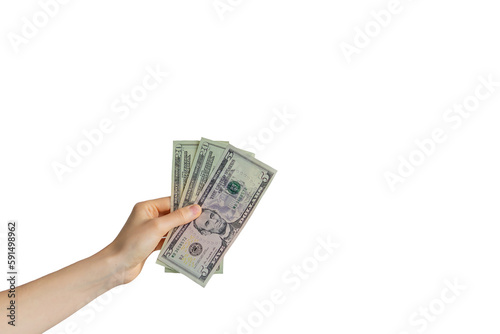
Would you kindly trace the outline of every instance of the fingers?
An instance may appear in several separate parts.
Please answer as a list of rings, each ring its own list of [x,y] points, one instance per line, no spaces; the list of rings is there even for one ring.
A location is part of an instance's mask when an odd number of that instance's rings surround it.
[[[160,198],[152,200],[146,201],[148,202],[158,210],[159,215],[163,215],[168,213],[170,212],[171,204],[171,198],[169,197],[162,197],[164,198]]]
[[[201,214],[201,208],[198,204],[193,204],[193,205],[179,209],[167,215],[162,216],[155,219],[156,223],[163,235],[164,234],[173,228],[190,222],[196,218]]]
[[[154,218],[165,215],[170,212],[170,203],[171,205],[170,197],[163,197],[165,198],[160,198],[137,203],[135,207],[141,211],[145,211],[149,216],[150,218]]]

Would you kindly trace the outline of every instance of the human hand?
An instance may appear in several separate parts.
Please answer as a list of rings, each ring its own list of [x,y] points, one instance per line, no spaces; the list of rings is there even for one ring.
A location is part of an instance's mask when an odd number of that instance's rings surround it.
[[[146,260],[153,251],[160,250],[165,240],[161,238],[173,228],[190,222],[199,216],[201,212],[200,206],[195,204],[175,211],[170,214],[170,197],[161,198],[142,202],[135,205],[128,219],[120,232],[114,241],[102,251],[112,254],[115,277],[117,284],[125,284],[130,282],[137,277],[141,271]]]
[[[0,333],[21,333],[32,334],[44,332],[80,309],[90,301],[118,285],[127,283],[135,279],[140,272],[146,260],[153,251],[160,249],[164,241],[163,236],[174,227],[187,223],[198,217],[202,209],[196,204],[170,213],[170,197],[142,202],[136,204],[123,228],[113,242],[96,254],[29,283],[16,287],[18,302],[22,307],[22,314],[30,321],[22,321],[15,324],[15,328],[2,321],[0,327]],[[10,299],[9,290],[0,291],[0,305],[7,305]],[[50,304],[50,310],[46,308]]]

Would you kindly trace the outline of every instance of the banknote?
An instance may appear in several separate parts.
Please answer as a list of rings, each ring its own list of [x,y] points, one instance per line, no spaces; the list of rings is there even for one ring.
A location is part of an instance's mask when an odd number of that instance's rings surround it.
[[[212,172],[216,164],[220,159],[223,152],[229,143],[226,141],[213,141],[203,137],[200,141],[174,141],[172,170],[171,211],[174,211],[179,208],[192,204],[195,198],[204,186],[209,174]],[[157,263],[164,266],[166,273],[177,273],[177,271],[164,264],[157,261]],[[183,194],[187,183],[195,190],[188,193],[190,194]],[[223,264],[222,261],[216,273],[223,273]],[[168,233],[166,239],[168,240],[176,229],[174,229]],[[246,155],[254,156],[253,152],[244,151]],[[179,193],[185,195],[180,197]],[[190,167],[195,165],[195,169]]]
[[[203,137],[199,142],[199,145],[193,160],[191,169],[187,180],[182,188],[183,189],[180,201],[176,208],[180,207],[184,207],[192,204],[204,186],[208,178],[221,158],[222,154],[229,143],[230,142],[218,141],[214,141]],[[176,227],[167,234],[167,240],[171,238],[172,234],[176,232]],[[223,263],[221,263],[220,268],[217,269],[216,273],[223,273]],[[167,266],[166,266],[165,272],[177,272]],[[253,152],[244,151],[246,155],[254,156]]]
[[[184,186],[188,178],[192,163],[198,147],[199,145],[199,141],[173,141],[173,148],[172,171],[171,198],[171,211],[178,210]]]
[[[217,142],[204,138],[200,140],[199,148],[194,159],[194,163],[187,180],[185,190],[182,195],[181,200],[181,207],[184,207],[194,203],[194,201],[204,186],[209,176],[215,167],[229,143],[223,143]]]
[[[195,197],[203,187],[208,177],[216,163],[220,160],[222,154],[229,143],[221,141],[214,141],[203,137],[198,143],[196,153],[191,162],[189,174],[185,183],[182,188],[182,195],[178,203],[172,202],[172,205],[175,209],[189,205],[194,201]],[[170,273],[175,273],[177,271],[165,264],[165,272]],[[177,227],[167,233],[166,240],[169,240],[175,232]],[[178,178],[172,180],[172,183],[181,182]],[[222,266],[216,270],[218,273],[222,273]],[[175,203],[177,206],[173,206]]]
[[[192,166],[181,197],[179,207],[184,207],[193,203],[197,194],[201,191],[214,167],[219,161],[223,152],[229,143],[225,142],[212,141],[211,139],[201,138],[197,151],[194,157]],[[168,241],[177,229],[177,227],[168,232],[167,239]]]
[[[194,202],[202,207],[202,212],[198,218],[187,224],[179,227],[169,240],[165,242],[157,260],[185,275],[202,286],[206,285],[227,252],[245,225],[276,174],[276,170],[229,144],[222,154],[221,158]]]
[[[210,175],[218,164],[225,150],[229,144],[228,142],[213,141],[206,138],[202,138],[199,143],[198,151],[196,153],[191,170],[186,183],[180,202],[180,207],[184,207],[193,204],[196,198],[204,187]],[[246,155],[254,157],[254,153],[242,150],[238,150]]]
[[[181,197],[186,183],[189,177],[193,161],[196,156],[201,156],[197,153],[200,141],[174,141],[173,146],[172,173],[171,198],[171,211],[174,211],[185,205],[180,205]],[[229,142],[204,140],[201,145],[207,145],[207,143],[218,147],[220,146],[225,148]],[[176,273],[178,272],[162,263],[156,263],[165,266],[165,273]],[[217,269],[217,273],[222,273],[223,269],[222,265]],[[171,236],[173,231],[170,231],[166,237],[167,241]]]
[[[183,189],[188,177],[195,154],[199,145],[199,141],[173,141],[173,148],[172,171],[171,194],[171,211],[174,211],[178,209]],[[177,273],[174,269],[165,266],[165,272],[170,273]],[[168,240],[169,235],[165,238]]]

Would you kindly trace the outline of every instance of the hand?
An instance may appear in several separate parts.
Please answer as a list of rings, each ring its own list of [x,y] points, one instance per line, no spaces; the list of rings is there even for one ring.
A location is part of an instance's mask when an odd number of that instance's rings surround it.
[[[174,227],[190,222],[200,215],[201,209],[197,204],[170,213],[170,198],[161,198],[155,200],[147,201],[136,204],[129,218],[114,241],[98,253],[55,272],[23,285],[16,287],[17,302],[22,306],[23,319],[30,319],[16,323],[16,327],[11,326],[5,321],[0,322],[0,333],[17,333],[32,334],[44,332],[81,308],[90,301],[120,284],[128,283],[137,277],[149,255],[154,251],[160,249],[164,241],[163,236]],[[7,305],[10,299],[8,290],[0,292],[0,305]],[[50,311],[46,306],[50,304]]]
[[[127,221],[114,241],[102,251],[112,253],[115,259],[114,264],[117,284],[125,284],[130,282],[137,277],[141,271],[146,260],[153,251],[160,250],[165,240],[161,238],[173,228],[190,222],[199,216],[201,212],[200,206],[195,204],[175,211],[170,214],[170,197],[169,197],[137,203],[134,207]]]

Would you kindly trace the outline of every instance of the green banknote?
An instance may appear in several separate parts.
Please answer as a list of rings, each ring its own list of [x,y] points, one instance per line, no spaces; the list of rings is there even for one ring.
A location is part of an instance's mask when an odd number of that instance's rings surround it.
[[[237,238],[276,174],[275,170],[251,156],[246,152],[238,149],[228,144],[219,161],[214,167],[194,201],[202,207],[202,213],[198,218],[187,224],[179,227],[164,244],[157,261],[172,268],[185,275],[200,285],[205,286],[220,264],[224,256]],[[183,199],[188,190],[189,177],[184,190]],[[196,167],[193,163],[192,169]]]

